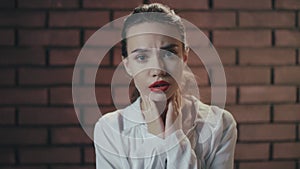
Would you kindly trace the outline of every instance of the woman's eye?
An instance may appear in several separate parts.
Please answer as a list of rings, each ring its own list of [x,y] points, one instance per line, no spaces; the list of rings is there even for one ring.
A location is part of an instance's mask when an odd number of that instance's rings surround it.
[[[139,61],[145,61],[146,60],[146,56],[142,55],[138,55],[137,57],[136,55],[136,59]]]
[[[163,57],[169,58],[174,56],[177,54],[175,52],[169,51],[164,51],[163,53]]]

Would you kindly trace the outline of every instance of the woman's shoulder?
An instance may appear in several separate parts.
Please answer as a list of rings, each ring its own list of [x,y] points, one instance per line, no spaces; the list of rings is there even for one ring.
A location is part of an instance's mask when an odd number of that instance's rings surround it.
[[[121,112],[122,114],[123,109],[119,110],[117,110],[110,112],[109,112],[101,116],[98,120],[95,125],[95,129],[101,129],[105,130],[118,129],[120,124]]]
[[[119,132],[123,132],[124,130],[129,129],[138,125],[144,122],[143,119],[142,112],[141,114],[139,100],[138,100],[133,103],[129,105],[123,109],[119,109],[115,111],[107,113],[101,117],[99,119],[97,123],[96,124],[96,128],[98,127],[104,128],[109,130],[113,129]]]
[[[195,118],[195,124],[200,123],[201,123],[202,127],[205,124],[209,126],[211,130],[225,129],[226,128],[232,127],[236,127],[236,122],[231,113],[228,111],[224,109],[217,106],[211,105],[206,104],[202,102],[197,98],[192,96],[188,99],[192,100],[194,107],[196,115]]]

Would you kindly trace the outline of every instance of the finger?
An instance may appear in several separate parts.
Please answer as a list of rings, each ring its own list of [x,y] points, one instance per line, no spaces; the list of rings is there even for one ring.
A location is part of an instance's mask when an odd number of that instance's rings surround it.
[[[173,104],[171,100],[168,104],[168,109],[166,117],[166,127],[168,128],[173,122],[174,117],[174,113]]]
[[[146,101],[149,107],[148,111],[149,112],[145,114],[145,118],[147,123],[148,131],[153,134],[163,138],[164,136],[164,125],[162,119],[160,117],[159,110],[158,112],[157,107],[154,101],[153,101],[148,97],[144,98],[147,99]]]
[[[147,107],[144,113],[146,122],[148,123],[154,121],[159,118],[160,118],[160,115],[158,110],[155,104],[155,102],[154,102],[148,97],[144,97],[143,103],[144,101],[144,103]]]
[[[163,101],[164,102],[157,102],[153,100],[150,98],[149,100],[150,106],[152,111],[154,111],[156,115],[161,116],[163,112],[167,109],[167,102]]]

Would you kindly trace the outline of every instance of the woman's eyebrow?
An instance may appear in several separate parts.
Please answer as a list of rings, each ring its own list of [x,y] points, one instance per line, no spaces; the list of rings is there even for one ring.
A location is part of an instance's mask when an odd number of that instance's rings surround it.
[[[132,51],[130,52],[132,53],[139,52],[143,53],[141,52],[148,52],[149,50],[150,49],[146,49],[138,48]]]
[[[176,44],[168,44],[168,45],[161,47],[160,48],[160,49],[165,50],[171,49],[179,46]]]
[[[160,49],[165,50],[172,49],[176,47],[178,47],[178,45],[176,44],[168,44],[165,46],[160,47]],[[147,52],[151,49],[143,48],[138,48],[130,52],[133,53],[137,52],[144,53],[142,52]]]

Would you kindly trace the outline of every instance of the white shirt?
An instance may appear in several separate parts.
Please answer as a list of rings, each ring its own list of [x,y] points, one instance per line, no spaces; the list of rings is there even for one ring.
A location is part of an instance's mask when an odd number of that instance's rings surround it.
[[[146,123],[143,118],[140,106],[140,99],[138,99],[132,104],[124,109],[115,111],[102,116],[96,124],[94,132],[94,137],[96,156],[96,165],[97,169],[109,169],[113,168],[120,169],[144,169],[148,168],[163,169],[233,169],[234,153],[237,135],[236,123],[231,114],[225,110],[219,108],[215,106],[209,106],[201,102],[196,98],[192,96],[185,96],[182,110],[182,129],[176,131],[164,139],[156,136],[148,132]]]

